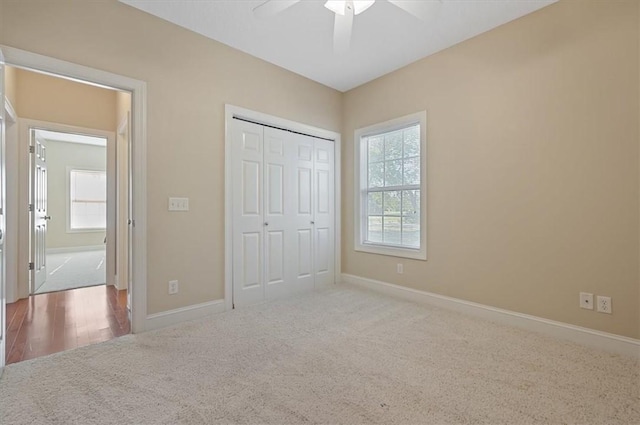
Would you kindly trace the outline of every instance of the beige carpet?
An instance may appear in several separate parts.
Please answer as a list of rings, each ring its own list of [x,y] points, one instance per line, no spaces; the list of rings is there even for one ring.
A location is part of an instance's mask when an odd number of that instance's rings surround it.
[[[305,423],[394,424],[530,424],[640,424],[639,365],[638,361],[446,311],[420,306],[340,285],[335,289],[227,313],[164,330],[125,337],[105,343],[8,366],[0,383],[0,424],[208,424],[212,423],[289,424]]]

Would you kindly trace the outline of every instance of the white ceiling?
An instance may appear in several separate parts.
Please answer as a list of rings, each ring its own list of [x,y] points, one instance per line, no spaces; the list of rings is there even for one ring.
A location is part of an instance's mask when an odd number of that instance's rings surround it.
[[[341,55],[333,53],[333,13],[324,7],[324,0],[305,0],[270,18],[257,19],[251,11],[265,0],[119,0],[125,3],[328,86],[344,92],[427,56],[556,2],[557,0],[419,0],[434,3],[435,15],[426,23],[384,0],[377,0],[372,7],[355,17],[351,47],[348,53]]]

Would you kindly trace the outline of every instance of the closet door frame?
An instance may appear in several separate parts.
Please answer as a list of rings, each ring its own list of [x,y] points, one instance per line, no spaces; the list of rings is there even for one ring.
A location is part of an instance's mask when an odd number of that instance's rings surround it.
[[[334,146],[334,281],[338,283],[341,273],[341,157],[341,135],[336,132],[300,123],[290,120],[227,104],[225,108],[225,296],[225,310],[233,310],[233,216],[232,199],[233,182],[232,151],[232,124],[234,118],[245,119],[256,123],[290,130],[315,137],[333,140]]]

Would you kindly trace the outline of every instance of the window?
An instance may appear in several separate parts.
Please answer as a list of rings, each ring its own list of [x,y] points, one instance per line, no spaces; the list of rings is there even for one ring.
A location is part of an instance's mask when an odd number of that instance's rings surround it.
[[[424,198],[425,188],[426,141],[426,112],[421,112],[384,123],[357,130],[355,134],[356,146],[357,193],[356,214],[356,233],[355,250],[409,258],[426,259],[426,203]]]
[[[106,171],[100,171],[80,170],[72,169],[69,172],[69,193],[70,197],[69,212],[69,227],[71,231],[84,230],[101,230],[106,229],[106,207],[107,203],[106,190]]]

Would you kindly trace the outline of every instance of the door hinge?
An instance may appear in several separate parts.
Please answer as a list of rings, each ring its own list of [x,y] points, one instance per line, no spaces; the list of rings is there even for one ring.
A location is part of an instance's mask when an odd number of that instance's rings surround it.
[[[34,204],[29,204],[29,212],[33,212],[34,210]]]
[[[35,266],[34,268],[34,263],[32,262],[30,262],[28,266],[29,271],[30,270],[34,270]]]
[[[29,146],[29,153],[33,154],[34,152],[35,154],[35,146],[31,145],[33,146]]]

